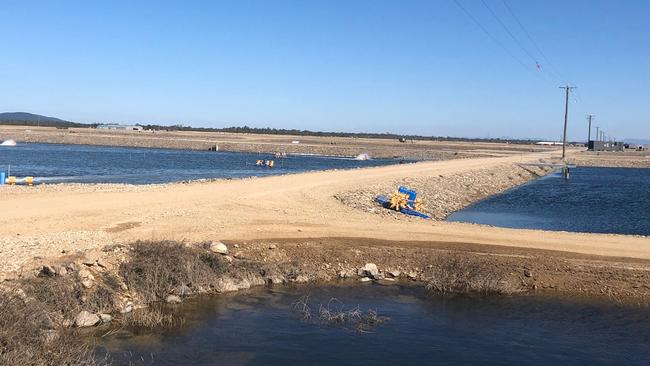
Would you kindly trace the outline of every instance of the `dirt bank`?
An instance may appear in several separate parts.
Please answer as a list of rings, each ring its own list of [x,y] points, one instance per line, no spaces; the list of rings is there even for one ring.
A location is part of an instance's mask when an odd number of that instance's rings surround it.
[[[363,282],[378,281],[389,282],[406,281],[419,283],[439,295],[451,293],[487,295],[504,294],[513,295],[530,293],[604,297],[622,306],[650,306],[650,260],[604,257],[531,249],[438,242],[364,240],[356,238],[312,238],[239,241],[188,244],[164,242],[148,242],[104,247],[99,250],[42,261],[41,266],[1,285],[0,296],[3,311],[0,315],[0,361],[9,364],[95,364],[88,338],[81,338],[78,329],[115,323],[146,328],[173,323],[174,319],[156,311],[158,303],[180,304],[186,297],[206,293],[230,293],[256,286],[276,286],[342,280]]]
[[[222,240],[246,240],[283,238],[350,237],[374,239],[452,242],[527,247],[622,257],[650,258],[649,238],[641,237],[519,230],[425,220],[397,220],[350,207],[335,198],[339,194],[362,190],[375,186],[390,185],[407,177],[415,182],[433,180],[443,186],[450,183],[448,197],[435,197],[436,192],[421,194],[425,202],[462,206],[474,195],[494,193],[472,185],[452,177],[480,176],[491,169],[506,188],[516,163],[550,158],[548,153],[524,156],[466,159],[399,165],[340,171],[317,172],[265,178],[129,188],[123,185],[58,185],[53,188],[0,187],[3,209],[0,213],[0,273],[19,269],[34,259],[93,249],[103,245],[128,243],[139,240],[173,240],[191,242]],[[512,167],[504,170],[504,164]]]
[[[14,126],[0,126],[0,140],[12,139],[23,142],[101,145],[106,146],[139,147],[205,150],[218,146],[220,151],[267,153],[285,152],[291,154],[309,154],[339,156],[355,156],[364,153],[376,158],[395,158],[441,160],[465,157],[490,156],[501,156],[542,151],[548,151],[549,147],[519,144],[469,142],[429,141],[416,141],[403,143],[393,139],[330,137],[278,135],[244,134],[209,132],[172,132],[162,131],[154,132],[115,131],[84,128],[74,128],[62,130],[53,128]]]
[[[480,276],[494,278],[505,285],[503,293],[509,294],[521,292],[545,290],[560,293],[605,296],[620,302],[650,303],[650,260],[619,257],[608,257],[547,250],[433,241],[385,240],[353,238],[304,238],[188,243],[162,242],[140,242],[122,245],[113,245],[53,258],[39,259],[21,273],[5,281],[4,285],[20,284],[33,278],[52,278],[65,277],[80,283],[90,277],[89,284],[82,284],[88,294],[108,280],[113,281],[115,299],[109,299],[113,309],[90,309],[86,310],[120,311],[130,301],[136,308],[154,301],[164,301],[167,295],[175,293],[177,286],[189,286],[184,295],[211,292],[229,292],[257,285],[273,285],[364,278],[418,281],[424,284],[436,279],[436,270],[451,258],[457,259],[459,268],[446,270],[458,271],[460,277],[468,276],[468,266],[477,267]],[[379,275],[374,276],[358,272],[368,263],[376,264]],[[215,273],[203,273],[198,267],[199,262],[208,265]],[[146,281],[156,281],[155,285]]]
[[[597,167],[639,168],[650,168],[650,152],[646,151],[638,152],[588,152],[583,152],[572,154],[568,159],[570,163],[580,166]]]
[[[443,220],[450,214],[480,200],[522,184],[549,173],[552,169],[545,167],[524,167],[514,164],[504,164],[500,166],[455,174],[413,178],[409,177],[366,186],[361,189],[337,194],[336,198],[351,207],[369,212],[391,217],[401,220],[418,220],[391,210],[386,210],[374,201],[377,195],[389,195],[399,186],[404,186],[417,190],[419,197],[427,197],[423,202],[423,211],[436,220]]]

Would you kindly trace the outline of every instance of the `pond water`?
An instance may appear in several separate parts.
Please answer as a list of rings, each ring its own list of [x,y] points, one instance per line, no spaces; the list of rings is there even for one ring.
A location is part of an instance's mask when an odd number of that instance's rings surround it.
[[[562,178],[561,173],[557,172],[476,203],[451,215],[447,220],[516,228],[582,232],[650,235],[650,169],[578,167],[572,170],[570,180],[566,181]]]
[[[479,298],[431,296],[420,287],[401,285],[356,284],[339,286],[260,289],[234,296],[215,296],[192,299],[178,306],[174,311],[184,319],[183,326],[136,333],[124,328],[102,339],[98,349],[99,357],[108,353],[115,364],[160,365],[416,365],[430,364],[453,365],[487,364],[494,365],[552,365],[573,364],[596,365],[647,365],[650,361],[650,311],[623,307],[592,300],[572,300],[539,295]],[[335,298],[332,307],[373,309],[390,320],[359,333],[350,327],[329,326],[304,320],[292,305],[306,294],[313,310]]]
[[[123,183],[140,184],[161,183],[208,178],[235,178],[295,173],[314,170],[345,169],[393,164],[398,161],[390,159],[376,159],[361,161],[348,158],[313,156],[291,156],[281,159],[275,159],[272,154],[250,153],[239,153],[181,150],[144,148],[130,148],[82,145],[46,144],[20,144],[15,147],[0,147],[0,170],[7,171],[10,165],[11,174],[18,177],[33,176],[36,183],[82,182],[87,183]],[[259,167],[254,164],[259,159],[276,161],[273,168]]]

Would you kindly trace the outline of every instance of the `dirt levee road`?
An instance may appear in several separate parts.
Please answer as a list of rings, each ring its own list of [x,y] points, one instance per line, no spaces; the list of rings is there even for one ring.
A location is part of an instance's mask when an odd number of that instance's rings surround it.
[[[208,240],[246,240],[280,238],[318,238],[337,237],[435,242],[483,244],[556,250],[607,256],[650,258],[650,239],[642,237],[517,230],[418,219],[400,220],[359,210],[345,205],[335,198],[338,193],[353,191],[367,185],[408,177],[445,176],[492,168],[497,172],[505,165],[548,158],[551,153],[537,153],[523,156],[465,159],[389,166],[343,171],[328,171],[254,179],[154,186],[90,185],[64,185],[27,188],[5,186],[0,189],[2,208],[0,212],[0,272],[14,270],[36,257],[49,257],[72,252],[142,239],[174,239],[194,242]]]
[[[120,131],[84,128],[57,129],[46,127],[12,126],[0,126],[0,140],[13,139],[21,143],[51,143],[135,147],[205,150],[218,147],[220,151],[267,153],[284,152],[290,154],[309,154],[343,156],[355,156],[364,153],[376,158],[391,158],[395,157],[421,160],[425,159],[442,160],[467,157],[488,156],[504,156],[523,153],[547,151],[554,147],[534,145],[468,141],[444,141],[424,140],[401,142],[395,139],[282,135],[185,131]]]

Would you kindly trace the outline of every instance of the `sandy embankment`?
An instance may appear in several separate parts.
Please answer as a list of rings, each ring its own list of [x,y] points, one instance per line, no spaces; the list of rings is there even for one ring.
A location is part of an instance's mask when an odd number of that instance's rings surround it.
[[[452,213],[462,209],[480,200],[522,184],[547,174],[553,170],[549,167],[524,167],[514,164],[506,163],[498,166],[467,171],[446,176],[441,174],[437,176],[403,177],[399,179],[383,181],[376,184],[367,185],[362,188],[336,194],[335,197],[351,207],[365,211],[395,218],[401,220],[419,220],[419,219],[380,207],[374,200],[377,195],[388,195],[401,185],[417,190],[419,197],[427,198],[423,201],[423,211],[436,220],[444,220]]]
[[[375,158],[400,158],[424,160],[442,160],[467,157],[488,156],[499,156],[544,151],[548,151],[549,147],[521,144],[442,141],[426,141],[400,142],[394,139],[276,135],[211,132],[149,131],[140,132],[128,131],[115,131],[84,128],[59,129],[43,127],[17,126],[0,126],[0,140],[12,139],[19,142],[36,143],[81,144],[107,146],[139,147],[196,150],[207,150],[218,145],[220,151],[267,153],[285,152],[291,154],[308,154],[338,156],[356,156],[362,153],[366,153]]]
[[[449,208],[436,207],[441,201],[458,208],[477,198],[492,194],[528,179],[515,164],[551,158],[548,152],[528,155],[429,162],[342,171],[331,171],[253,179],[153,186],[103,185],[62,185],[28,188],[2,187],[0,193],[3,209],[0,213],[0,273],[23,268],[26,274],[57,257],[65,256],[64,260],[77,260],[85,256],[97,256],[106,261],[120,261],[121,255],[101,251],[104,246],[115,244],[127,244],[137,240],[168,239],[194,243],[219,239],[228,243],[241,243],[242,249],[251,243],[262,243],[257,250],[262,251],[266,243],[288,243],[305,251],[285,251],[282,258],[264,257],[264,261],[304,262],[317,267],[326,263],[334,270],[336,256],[327,258],[320,254],[324,248],[359,249],[358,255],[368,258],[374,247],[391,248],[389,252],[409,251],[416,254],[444,249],[465,252],[480,252],[495,258],[527,258],[530,265],[550,263],[549,287],[561,287],[561,283],[578,283],[572,288],[591,288],[593,293],[601,284],[643,294],[649,293],[649,288],[620,280],[632,275],[644,280],[649,268],[650,240],[644,237],[505,229],[475,225],[413,219],[400,220],[344,205],[336,196],[373,187],[382,190],[404,180],[415,185],[431,182],[441,195],[427,198],[428,187],[421,194],[436,217],[447,215]],[[414,270],[418,266],[405,255],[403,265]],[[476,177],[487,181],[477,185]]]
[[[650,168],[650,151],[642,151],[638,152],[634,151],[624,152],[592,152],[584,151],[570,156],[569,161],[571,163],[579,166],[596,167],[631,168]]]
[[[204,183],[139,186],[117,185],[67,185],[39,186],[32,189],[4,186],[0,192],[4,208],[0,214],[1,240],[0,271],[16,269],[34,257],[47,257],[66,252],[96,248],[99,243],[111,244],[146,239],[162,239],[185,240],[194,242],[218,238],[235,240],[312,237],[357,237],[401,240],[405,231],[410,232],[409,240],[475,241],[493,243],[504,234],[496,228],[493,239],[476,231],[473,227],[419,221],[395,222],[346,207],[333,197],[338,194],[381,182],[409,177],[415,179],[422,177],[458,174],[520,161],[520,157],[474,159],[421,163],[356,170],[319,172],[285,176]]]

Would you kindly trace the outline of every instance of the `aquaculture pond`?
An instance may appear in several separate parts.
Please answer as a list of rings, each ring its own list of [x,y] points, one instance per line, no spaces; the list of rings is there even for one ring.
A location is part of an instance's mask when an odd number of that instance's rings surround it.
[[[451,365],[487,364],[494,365],[647,365],[650,360],[650,311],[593,300],[567,299],[540,295],[478,298],[433,296],[420,287],[401,285],[358,284],[354,285],[260,289],[237,295],[202,297],[187,301],[172,309],[184,319],[179,326],[146,331],[123,328],[101,339],[97,357],[109,356],[115,364],[154,365],[420,365],[426,364]],[[359,312],[366,315],[370,309],[385,321],[377,324],[366,323],[362,328],[351,322],[340,323],[320,320],[319,311],[321,304],[333,314],[338,310]],[[309,305],[313,317],[306,319],[304,315],[304,302]]]
[[[563,231],[650,235],[650,169],[578,167],[572,170],[570,179],[565,182],[560,171],[476,203],[451,215],[448,220],[515,228],[537,229]]]
[[[77,182],[90,183],[124,183],[139,184],[162,183],[187,180],[219,178],[234,178],[285,174],[316,170],[345,169],[393,164],[397,160],[387,159],[357,160],[349,158],[314,156],[290,156],[276,160],[273,154],[199,151],[163,149],[54,144],[35,144],[20,144],[14,147],[0,147],[0,171],[11,171],[11,175],[19,177],[33,176],[36,184],[43,183]],[[275,160],[274,168],[256,166],[256,160]]]

